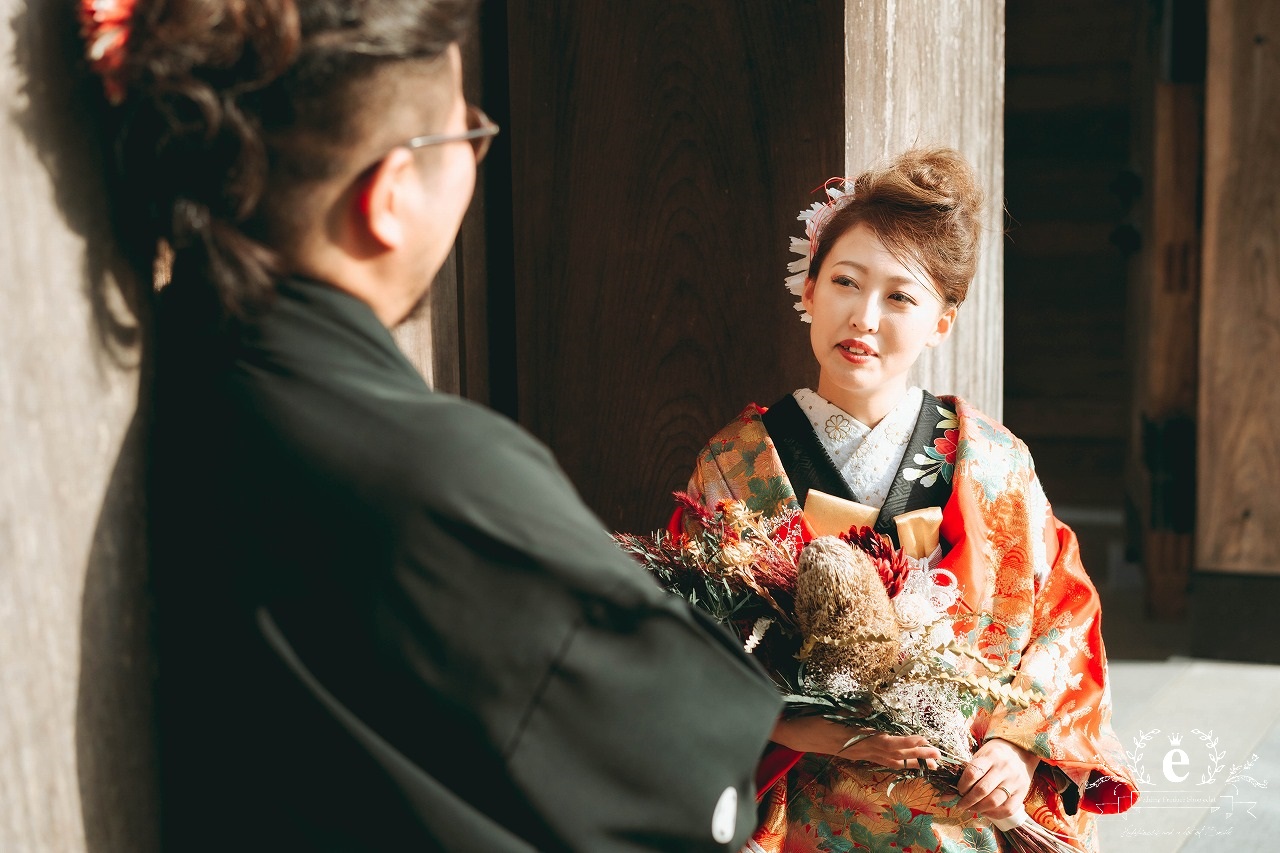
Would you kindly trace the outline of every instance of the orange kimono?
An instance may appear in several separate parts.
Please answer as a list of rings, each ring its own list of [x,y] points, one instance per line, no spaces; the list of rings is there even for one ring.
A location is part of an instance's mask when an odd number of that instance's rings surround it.
[[[935,498],[943,507],[941,568],[949,569],[959,581],[963,596],[953,612],[963,617],[956,627],[993,662],[1014,668],[1014,683],[1044,695],[1027,709],[980,704],[969,718],[977,742],[998,736],[1041,757],[1025,806],[1031,817],[1084,851],[1097,851],[1094,815],[1124,811],[1137,799],[1137,788],[1110,724],[1111,711],[1098,596],[1082,565],[1074,533],[1053,516],[1024,442],[959,398],[926,396],[924,406],[876,528],[889,533],[893,516]],[[766,853],[869,850],[878,853],[998,851],[1002,842],[986,820],[958,812],[958,795],[941,793],[922,778],[909,778],[862,763],[813,754],[804,755],[762,794],[762,824],[746,850]],[[704,447],[689,485],[690,494],[709,508],[734,498],[769,516],[800,507],[810,487],[822,488],[837,473],[806,422],[769,417],[779,413],[752,405]],[[784,769],[789,763],[784,755],[768,755],[764,764]],[[773,409],[795,408],[789,396]]]

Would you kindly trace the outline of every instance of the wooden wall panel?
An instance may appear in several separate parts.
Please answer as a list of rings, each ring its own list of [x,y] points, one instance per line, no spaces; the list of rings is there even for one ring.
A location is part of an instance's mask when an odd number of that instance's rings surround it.
[[[1186,614],[1193,548],[1194,448],[1200,300],[1200,210],[1203,97],[1202,85],[1161,82],[1153,87],[1151,168],[1147,199],[1147,233],[1141,266],[1142,282],[1132,306],[1141,318],[1134,343],[1137,354],[1135,443],[1142,462],[1140,479],[1144,564],[1149,612],[1163,618],[1181,618]]]
[[[913,373],[914,382],[937,393],[957,393],[994,417],[1001,417],[1003,402],[1003,249],[1000,238],[1003,230],[1004,0],[958,0],[944,4],[925,0],[848,0],[846,23],[846,173],[853,175],[912,145],[944,144],[957,149],[971,161],[987,192],[987,234],[977,275],[952,334],[945,346],[922,355]]]
[[[1005,424],[1028,443],[1050,499],[1058,509],[1086,508],[1120,514],[1124,503],[1123,462],[1127,447],[1130,396],[1128,338],[1132,316],[1125,309],[1129,259],[1112,240],[1130,212],[1116,190],[1131,168],[1132,137],[1131,96],[1138,9],[1146,0],[1080,0],[1070,3],[1009,3],[1006,23],[1007,47],[1004,155],[1008,234],[1004,242],[1004,364]],[[1103,562],[1088,567],[1100,581],[1108,566]]]
[[[75,83],[79,51],[71,3],[0,0],[0,101],[8,106],[0,118],[0,283],[4,308],[0,327],[0,851],[147,853],[157,848],[150,720],[151,697],[141,491],[142,435],[135,413],[139,392],[142,331],[130,304],[138,295],[108,252],[106,213],[95,136],[87,120],[95,97]]]
[[[1196,568],[1203,571],[1280,575],[1280,512],[1275,473],[1280,464],[1280,395],[1275,392],[1276,365],[1280,356],[1280,166],[1280,4],[1263,0],[1214,0],[1210,3],[1208,72],[1206,86],[1206,147],[1198,453]]]
[[[843,156],[844,6],[837,0],[782,4],[761,0],[733,3],[509,2],[514,272],[519,420],[550,445],[589,503],[612,528],[645,529],[664,523],[672,507],[670,491],[684,486],[700,445],[752,400],[767,404],[797,387],[817,381],[805,326],[799,322],[783,284],[790,236],[801,231],[795,216],[826,177],[841,172]]]

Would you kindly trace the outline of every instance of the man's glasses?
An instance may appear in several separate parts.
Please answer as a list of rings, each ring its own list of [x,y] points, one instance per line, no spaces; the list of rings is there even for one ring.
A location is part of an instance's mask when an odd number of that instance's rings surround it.
[[[411,149],[415,149],[453,142],[466,141],[471,143],[477,165],[483,160],[487,153],[493,138],[500,130],[499,126],[492,122],[486,114],[476,106],[468,104],[466,110],[467,131],[459,133],[427,135],[415,137],[402,144]]]

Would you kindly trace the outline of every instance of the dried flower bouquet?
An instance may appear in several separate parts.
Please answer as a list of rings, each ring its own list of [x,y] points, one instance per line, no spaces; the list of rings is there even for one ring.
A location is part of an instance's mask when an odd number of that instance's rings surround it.
[[[894,549],[887,538],[866,527],[855,527],[838,536],[813,537],[797,510],[768,518],[737,501],[721,503],[713,513],[683,493],[676,494],[688,520],[688,532],[659,532],[647,537],[620,533],[614,538],[666,587],[712,615],[742,639],[745,649],[759,656],[783,693],[788,715],[818,714],[860,730],[850,744],[873,732],[923,736],[943,754],[936,770],[922,766],[902,773],[927,777],[941,793],[952,794],[975,746],[968,721],[980,701],[1025,707],[1040,697],[1012,684],[1013,672],[993,664],[957,632],[958,618],[951,615],[960,593],[955,577],[925,556]],[[1069,851],[1075,848],[1024,816],[995,824],[1014,851]]]

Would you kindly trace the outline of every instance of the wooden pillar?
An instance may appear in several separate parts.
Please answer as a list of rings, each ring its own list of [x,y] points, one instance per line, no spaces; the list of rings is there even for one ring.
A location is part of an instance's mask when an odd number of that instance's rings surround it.
[[[1214,0],[1210,3],[1208,68],[1206,86],[1206,149],[1199,415],[1196,567],[1199,571],[1280,576],[1280,510],[1275,473],[1280,462],[1280,395],[1274,390],[1280,354],[1280,148],[1280,4],[1265,0]]]
[[[0,199],[0,281],[5,309],[0,315],[0,697],[0,850],[143,853],[157,849],[150,712],[151,689],[142,512],[142,431],[136,415],[145,335],[135,313],[139,293],[111,255],[96,136],[87,120],[100,96],[81,88],[73,4],[43,0],[0,0],[0,102],[9,105],[0,118]]]
[[[1195,492],[1195,446],[1199,332],[1204,73],[1204,4],[1191,0],[1168,0],[1150,6],[1140,28],[1143,54],[1137,96],[1138,118],[1135,136],[1137,169],[1144,177],[1141,211],[1143,230],[1142,249],[1133,267],[1127,329],[1133,366],[1133,396],[1129,488],[1140,538],[1147,612],[1158,619],[1175,621],[1186,617],[1192,560]]]
[[[1280,397],[1274,391],[1275,364],[1280,360],[1280,209],[1276,202],[1280,170],[1280,5],[1268,0],[1214,0],[1209,5],[1209,43],[1206,85],[1204,214],[1195,557],[1190,608],[1193,655],[1280,663],[1280,650],[1271,635],[1280,594],[1280,502],[1275,497],[1274,472],[1280,461],[1280,442],[1274,425],[1280,421]]]
[[[1153,115],[1153,153],[1150,190],[1148,250],[1143,260],[1146,282],[1138,308],[1143,319],[1138,397],[1141,412],[1138,439],[1144,464],[1143,557],[1148,612],[1161,619],[1179,619],[1185,616],[1192,555],[1197,342],[1200,298],[1199,167],[1201,148],[1202,86],[1161,81],[1156,85]]]
[[[933,392],[958,394],[996,418],[1001,417],[1003,402],[1003,206],[1004,0],[956,0],[944,4],[928,0],[848,0],[846,7],[845,104],[846,170],[851,176],[913,145],[947,145],[960,151],[975,168],[987,194],[987,228],[979,270],[949,341],[942,347],[921,356],[912,380]]]

